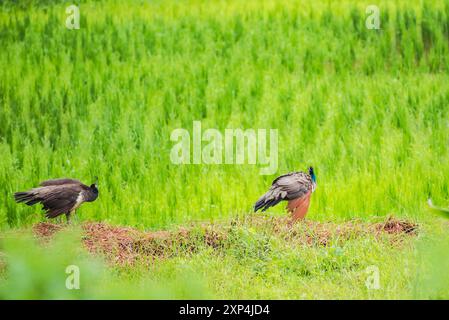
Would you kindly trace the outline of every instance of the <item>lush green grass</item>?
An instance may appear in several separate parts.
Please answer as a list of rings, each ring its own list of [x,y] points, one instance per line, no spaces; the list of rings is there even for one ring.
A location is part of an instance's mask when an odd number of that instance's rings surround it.
[[[106,1],[81,3],[81,30],[65,29],[65,5],[33,6],[23,9],[5,4],[0,17],[2,50],[0,54],[0,138],[0,187],[0,223],[2,227],[28,224],[41,219],[38,209],[15,205],[12,192],[32,187],[42,179],[64,176],[76,177],[88,182],[100,176],[100,200],[79,210],[81,217],[143,227],[160,227],[193,219],[212,219],[250,212],[253,203],[265,190],[274,176],[260,176],[258,167],[250,165],[175,165],[170,162],[171,130],[178,128],[192,129],[192,120],[201,120],[204,128],[271,128],[279,130],[279,174],[313,165],[317,169],[319,187],[312,201],[311,217],[317,220],[389,214],[418,216],[429,193],[438,201],[448,198],[448,127],[449,3],[435,3],[381,2],[381,30],[365,29],[364,3],[324,3],[315,6],[302,2],[209,2],[205,1],[145,2]]]
[[[81,237],[75,227],[61,234],[45,246],[35,244],[32,239],[21,237],[19,242],[16,235],[8,233],[2,242],[1,251],[5,253],[4,261],[8,267],[5,271],[6,281],[0,281],[0,298],[162,298],[276,299],[371,298],[413,298],[412,281],[417,269],[416,256],[412,248],[413,239],[406,235],[396,235],[403,240],[394,246],[391,236],[376,237],[370,233],[362,237],[355,232],[341,240],[336,234],[329,237],[327,246],[320,245],[318,239],[308,244],[293,240],[284,233],[276,233],[260,227],[250,228],[246,225],[237,225],[226,232],[225,246],[214,249],[192,235],[188,246],[182,245],[183,241],[173,238],[173,249],[166,247],[163,251],[176,253],[167,258],[159,258],[149,263],[148,256],[137,261],[135,265],[107,267],[100,261],[88,257],[81,248]],[[68,290],[65,286],[67,274],[65,270],[68,265],[77,265],[80,269],[80,290]],[[380,288],[367,289],[366,282],[370,274],[366,270],[371,266],[378,268]],[[298,232],[307,232],[306,228],[297,225]]]
[[[38,244],[22,230],[20,238],[15,232],[7,232],[0,243],[0,273],[0,299],[80,299],[104,298],[113,299],[186,299],[374,299],[409,299],[448,298],[448,246],[447,227],[435,222],[426,227],[419,227],[419,238],[402,234],[390,235],[360,234],[360,226],[348,231],[343,238],[336,233],[336,225],[330,227],[326,246],[321,245],[318,237],[308,244],[282,232],[278,233],[261,226],[251,227],[244,223],[226,229],[214,228],[220,232],[226,231],[225,245],[216,248],[206,245],[199,236],[205,231],[199,227],[191,233],[188,244],[182,239],[173,237],[172,246],[165,247],[162,258],[143,256],[132,265],[112,265],[102,261],[101,257],[114,259],[114,253],[92,257],[83,250],[80,231],[77,226],[70,227],[45,244]],[[66,267],[74,264],[80,268],[80,290],[66,290]],[[370,288],[366,284],[373,275],[369,268],[377,268],[379,277],[379,288]],[[295,231],[301,233],[311,232],[305,225],[296,225]]]
[[[28,226],[43,219],[38,208],[15,204],[11,194],[34,186],[43,179],[72,176],[88,183],[99,176],[101,197],[96,201],[77,210],[81,220],[98,220],[146,229],[158,229],[195,220],[214,220],[249,214],[253,204],[278,174],[315,166],[319,185],[312,199],[309,219],[341,221],[354,217],[365,219],[390,214],[416,220],[432,229],[424,207],[429,194],[439,205],[449,204],[449,1],[377,1],[381,15],[381,30],[365,29],[365,8],[371,1],[129,1],[81,1],[81,29],[68,31],[65,26],[67,2],[23,1],[20,6],[4,0],[0,6],[0,226],[4,230]],[[247,298],[333,298],[408,298],[414,282],[403,266],[407,262],[417,264],[414,249],[400,250],[382,242],[358,240],[343,247],[343,258],[336,258],[330,248],[291,248],[285,243],[275,245],[266,258],[237,257],[231,252],[221,257],[205,250],[192,257],[179,257],[158,263],[150,276],[138,267],[128,272],[96,265],[85,267],[111,271],[117,287],[132,285],[126,278],[147,283],[144,296]],[[175,165],[170,162],[170,134],[175,127],[191,130],[194,120],[201,120],[203,128],[279,129],[279,169],[274,176],[260,176],[258,165]],[[383,291],[367,291],[361,276],[367,265],[378,265],[386,282]],[[35,280],[23,281],[23,297],[70,297],[71,293],[55,291],[27,293],[26,288],[41,280],[42,288],[56,279],[38,272]],[[9,284],[16,287],[24,271],[40,263],[32,251],[17,258],[20,270]],[[182,266],[201,278],[194,281],[192,295],[169,289],[189,278],[177,270]],[[80,291],[78,297],[105,297],[101,292]],[[45,270],[53,259],[70,260],[70,249],[68,255],[43,261],[39,268]],[[117,298],[125,290],[99,286]],[[334,271],[327,268],[333,258],[339,260]],[[4,250],[20,253],[20,243]],[[282,206],[272,209],[271,214],[282,214]],[[440,293],[412,297],[445,297]]]

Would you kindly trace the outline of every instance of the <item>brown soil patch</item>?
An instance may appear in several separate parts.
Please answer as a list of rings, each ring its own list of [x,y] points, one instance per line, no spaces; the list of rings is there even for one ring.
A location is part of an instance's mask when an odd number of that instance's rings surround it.
[[[111,263],[131,264],[141,259],[156,259],[173,257],[182,252],[193,253],[203,246],[211,247],[217,251],[231,246],[237,230],[251,229],[254,233],[278,237],[298,245],[317,246],[326,246],[331,242],[335,243],[365,236],[372,236],[376,238],[386,237],[393,244],[400,244],[411,235],[416,235],[419,227],[415,223],[390,217],[381,222],[370,223],[353,220],[344,223],[318,222],[307,220],[297,224],[292,228],[288,227],[286,218],[268,217],[255,215],[233,220],[227,224],[204,224],[167,231],[144,232],[133,228],[116,226],[95,222],[86,222],[81,225],[83,232],[82,241],[89,252],[104,255]],[[49,223],[39,223],[32,228],[37,238],[49,241],[53,235],[67,226]]]
[[[33,232],[41,238],[45,239],[53,235],[58,231],[60,231],[63,227],[62,225],[44,222],[37,224],[33,226]]]

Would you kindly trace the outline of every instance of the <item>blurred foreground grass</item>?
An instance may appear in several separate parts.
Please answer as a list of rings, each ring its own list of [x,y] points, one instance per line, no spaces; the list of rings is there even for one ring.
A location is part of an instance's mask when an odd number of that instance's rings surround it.
[[[421,229],[419,237],[404,235],[392,242],[391,236],[375,237],[369,234],[363,237],[354,235],[345,240],[333,235],[326,246],[294,243],[279,234],[267,232],[263,229],[237,225],[232,228],[226,249],[217,250],[199,241],[194,252],[181,241],[172,242],[177,254],[166,258],[157,258],[128,265],[116,264],[102,258],[107,256],[87,254],[82,244],[80,229],[73,227],[59,233],[51,241],[38,244],[29,234],[8,233],[0,242],[0,298],[5,299],[231,299],[410,299],[449,298],[447,266],[449,248],[447,236],[443,236],[446,227],[439,223]],[[66,288],[67,277],[66,268],[72,264],[80,268],[80,290],[70,290]],[[379,289],[368,288],[366,283],[373,265],[379,272]],[[304,226],[297,226],[298,232],[307,232]],[[431,237],[429,230],[436,231]]]

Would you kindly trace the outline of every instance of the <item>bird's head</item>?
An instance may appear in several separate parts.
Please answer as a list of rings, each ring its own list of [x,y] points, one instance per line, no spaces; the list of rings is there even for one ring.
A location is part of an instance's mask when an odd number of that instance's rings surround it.
[[[90,187],[92,191],[96,194],[98,194],[99,190],[98,192],[98,177],[95,177],[95,182],[93,184],[92,183]]]
[[[313,182],[316,183],[316,175],[315,175],[313,167],[309,167],[309,174],[312,179]]]

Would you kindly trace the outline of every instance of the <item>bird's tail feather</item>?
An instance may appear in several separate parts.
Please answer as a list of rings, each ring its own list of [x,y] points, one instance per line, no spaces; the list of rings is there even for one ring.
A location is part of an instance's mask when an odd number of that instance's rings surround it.
[[[276,199],[273,199],[268,202],[265,204],[263,210],[262,208],[262,212],[266,211],[267,209],[276,205],[281,201],[283,200],[280,198]]]
[[[277,197],[273,194],[271,190],[270,190],[259,199],[254,206],[254,212],[257,212],[261,208],[263,213],[265,211],[269,208],[279,203],[282,199],[281,197]]]
[[[264,206],[265,199],[263,195],[255,204],[254,207],[254,212],[256,212]]]
[[[41,199],[40,198],[36,196],[36,194],[32,192],[17,192],[14,194],[14,198],[17,203],[23,202],[28,205],[31,206],[41,201]]]

